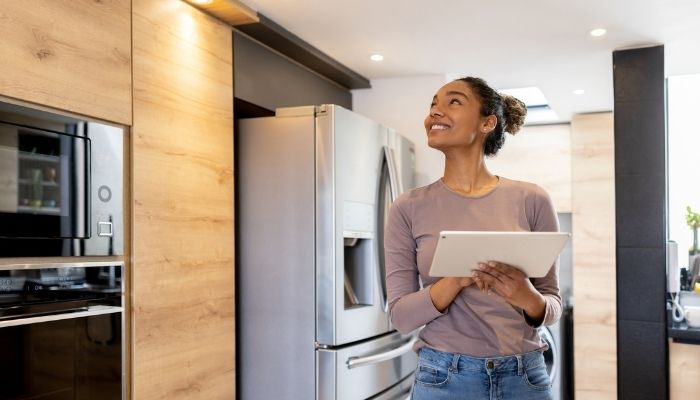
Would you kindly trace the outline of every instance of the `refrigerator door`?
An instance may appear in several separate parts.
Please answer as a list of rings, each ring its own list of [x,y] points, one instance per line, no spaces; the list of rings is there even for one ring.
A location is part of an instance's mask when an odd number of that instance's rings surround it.
[[[237,363],[238,391],[240,398],[250,400],[314,399],[315,393],[315,266],[315,236],[314,112],[308,115],[246,119],[240,120],[236,140],[237,221],[236,248]],[[261,372],[268,370],[273,363],[275,371],[273,375]],[[272,375],[276,384],[269,384]]]
[[[384,156],[383,144],[386,139],[386,129],[373,121],[338,106],[327,105],[320,107],[316,117],[316,216],[317,328],[317,343],[328,346],[336,346],[365,339],[387,333],[390,329],[380,288],[378,265],[377,207],[380,173]]]
[[[326,349],[317,349],[317,366],[318,370],[317,391],[317,400],[333,399],[338,400],[347,400],[366,399],[373,396],[382,395],[387,391],[395,388],[398,382],[405,383],[405,379],[413,373],[418,359],[412,348],[416,338],[409,335],[404,336],[398,333],[393,333],[374,340],[336,350]]]

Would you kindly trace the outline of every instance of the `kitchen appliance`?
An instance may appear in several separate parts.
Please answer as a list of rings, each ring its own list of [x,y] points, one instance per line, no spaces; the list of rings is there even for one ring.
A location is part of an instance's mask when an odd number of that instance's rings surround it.
[[[271,117],[240,120],[236,135],[237,211],[237,310],[238,388],[240,397],[246,399],[394,399],[408,396],[417,359],[412,349],[414,336],[397,333],[390,324],[384,274],[383,239],[387,213],[392,201],[399,195],[403,184],[412,184],[412,144],[392,131],[366,118],[336,105],[323,105],[280,109]]]
[[[573,349],[573,284],[572,277],[573,273],[572,240],[568,240],[559,256],[559,285],[562,302],[562,315],[556,323],[550,326],[539,327],[539,334],[549,347],[544,353],[545,361],[552,384],[552,392],[553,400],[570,400],[574,398]],[[572,230],[572,213],[558,213],[559,231],[571,234]]]
[[[124,398],[123,305],[122,262],[103,263],[86,262],[73,264],[33,265],[16,264],[0,266],[0,347],[3,351],[0,366],[0,399],[85,399],[120,400]]]
[[[6,103],[0,103],[0,257],[111,255],[123,255],[123,129],[118,127],[64,116]]]

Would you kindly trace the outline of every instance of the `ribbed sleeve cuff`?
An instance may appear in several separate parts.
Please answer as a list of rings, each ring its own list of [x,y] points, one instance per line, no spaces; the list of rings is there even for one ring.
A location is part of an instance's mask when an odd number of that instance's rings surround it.
[[[410,328],[406,330],[413,330],[422,326],[440,316],[446,314],[436,309],[430,297],[430,285],[419,291],[403,297],[396,305],[394,311],[395,317],[398,317],[399,321],[394,321],[394,325]]]

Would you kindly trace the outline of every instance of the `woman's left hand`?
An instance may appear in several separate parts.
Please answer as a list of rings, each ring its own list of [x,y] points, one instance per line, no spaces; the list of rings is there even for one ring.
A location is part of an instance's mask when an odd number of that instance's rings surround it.
[[[535,321],[541,321],[544,316],[545,306],[545,301],[543,296],[537,291],[528,278],[521,270],[509,265],[493,261],[478,264],[478,269],[473,272],[473,277],[475,282],[480,289],[485,292],[492,291],[496,293],[509,303],[522,309],[529,317]]]

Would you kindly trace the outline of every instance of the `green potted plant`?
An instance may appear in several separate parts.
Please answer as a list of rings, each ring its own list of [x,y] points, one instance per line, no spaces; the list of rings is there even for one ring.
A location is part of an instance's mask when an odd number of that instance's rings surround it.
[[[698,229],[700,226],[700,213],[693,212],[689,205],[687,207],[686,221],[688,225],[693,231],[693,244],[689,251],[689,255],[695,255],[700,253],[700,249],[698,247]]]

